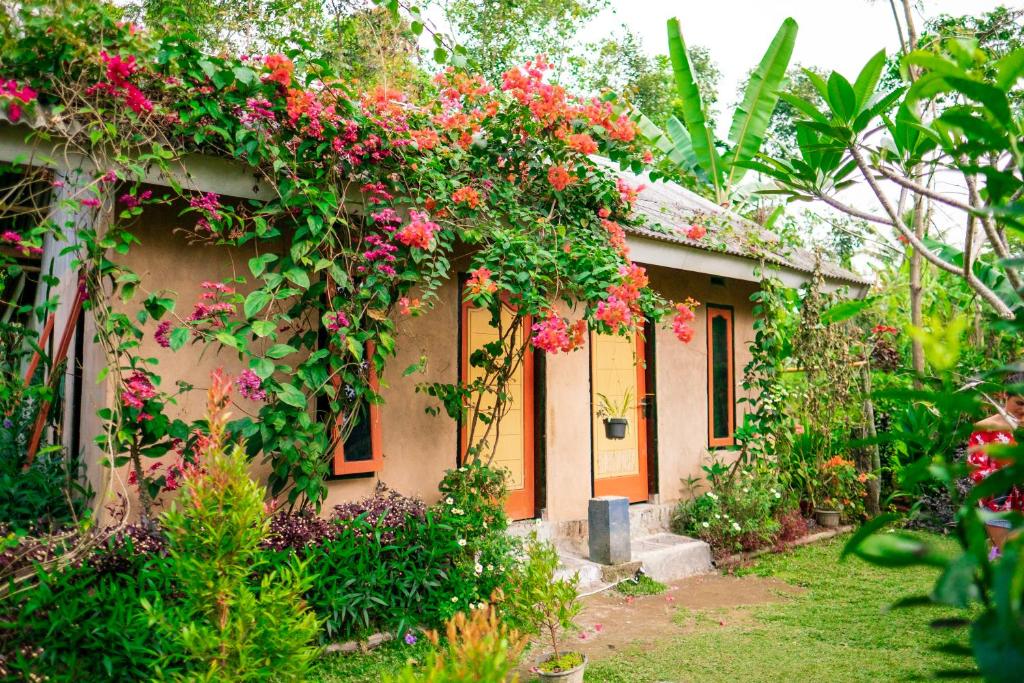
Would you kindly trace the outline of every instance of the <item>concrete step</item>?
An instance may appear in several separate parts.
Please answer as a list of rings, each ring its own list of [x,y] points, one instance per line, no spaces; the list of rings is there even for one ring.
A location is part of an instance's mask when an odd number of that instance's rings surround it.
[[[638,562],[647,575],[656,580],[666,582],[713,571],[711,548],[707,543],[696,539],[665,532],[634,539],[631,543],[631,562],[615,566],[601,565],[575,553],[564,551],[560,552],[561,565],[555,578],[566,578],[575,573],[580,577],[579,588],[581,593],[593,592],[609,586],[624,577],[624,572],[632,575]]]

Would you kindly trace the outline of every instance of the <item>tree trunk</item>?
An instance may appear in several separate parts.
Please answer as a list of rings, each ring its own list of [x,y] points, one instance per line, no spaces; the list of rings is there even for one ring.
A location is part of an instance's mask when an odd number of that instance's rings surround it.
[[[923,291],[922,279],[923,257],[917,249],[911,248],[910,259],[910,303],[911,323],[914,327],[919,329],[923,327],[922,295]],[[914,385],[916,389],[921,389],[921,380],[925,371],[925,361],[922,341],[915,336],[912,340],[912,365],[914,373]],[[914,206],[914,230],[917,237],[922,238],[924,233],[923,202],[922,197],[917,197]]]
[[[870,447],[870,472],[875,476],[867,481],[867,488],[868,494],[866,508],[869,515],[876,516],[880,513],[880,478],[881,474],[880,451],[878,444],[873,442]],[[866,437],[870,439],[875,439],[877,435],[873,402],[871,396],[872,389],[870,363],[866,361],[861,367],[861,375],[863,398],[863,408]]]

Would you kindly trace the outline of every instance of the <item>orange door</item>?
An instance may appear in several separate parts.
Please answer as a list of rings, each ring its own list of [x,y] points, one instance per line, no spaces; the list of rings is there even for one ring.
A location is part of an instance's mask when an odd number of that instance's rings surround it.
[[[614,495],[627,496],[631,502],[645,502],[649,499],[648,479],[647,426],[643,405],[646,394],[645,351],[643,337],[638,334],[635,338],[591,333],[591,384],[593,447],[594,496]],[[603,417],[597,414],[601,405],[599,395],[605,395],[613,405],[622,405],[628,393],[630,397],[630,407],[626,416],[628,421],[625,439],[609,439],[606,435]]]
[[[497,426],[496,439],[494,426],[487,443],[479,455],[484,461],[490,459],[493,466],[504,468],[508,475],[507,483],[509,492],[506,510],[511,519],[527,519],[535,516],[533,402],[534,390],[532,353],[528,351],[506,387],[507,409]],[[482,369],[471,366],[469,359],[472,352],[498,339],[498,331],[490,322],[490,312],[462,303],[462,379],[464,383],[472,382],[483,374]],[[461,451],[465,457],[470,436],[467,426],[477,419],[473,412],[467,418],[467,424],[462,426]],[[483,397],[479,412],[487,414],[494,405],[494,397]],[[510,308],[502,307],[503,326],[512,322],[514,316]],[[478,421],[473,439],[478,439],[487,426]],[[524,330],[530,330],[529,318],[520,322]]]

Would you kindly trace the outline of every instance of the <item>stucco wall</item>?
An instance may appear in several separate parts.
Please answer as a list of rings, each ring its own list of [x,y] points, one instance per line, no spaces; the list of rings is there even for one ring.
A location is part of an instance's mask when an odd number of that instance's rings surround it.
[[[449,281],[439,290],[440,302],[423,316],[398,320],[397,357],[392,359],[382,378],[384,404],[381,409],[384,466],[375,476],[329,481],[326,508],[371,493],[378,478],[402,493],[434,501],[443,471],[456,465],[457,428],[449,417],[427,415],[424,408],[434,404],[428,396],[414,392],[418,382],[454,382],[458,371],[458,301],[456,281]],[[674,337],[669,322],[656,330],[658,486],[662,501],[679,499],[681,478],[698,475],[707,455],[707,368],[706,309],[700,308],[694,326],[696,335],[690,344],[683,344]],[[546,500],[539,501],[552,522],[585,518],[591,490],[591,449],[589,348],[574,352],[549,356],[546,360],[545,396],[546,450]],[[176,293],[179,315],[186,316],[202,292],[200,282],[248,275],[246,261],[254,254],[252,247],[237,249],[190,245],[185,234],[175,231],[191,219],[178,217],[179,208],[147,208],[137,231],[140,242],[124,260],[140,276],[143,290],[167,289]],[[681,300],[690,295],[701,302],[734,306],[737,397],[741,395],[742,370],[750,357],[747,347],[753,337],[750,297],[755,284],[728,280],[725,285],[712,285],[709,276],[650,267],[651,284],[669,298]],[[179,380],[195,385],[198,389],[181,397],[170,416],[193,419],[202,413],[209,373],[219,367],[234,375],[243,368],[235,352],[190,346],[176,352],[161,348],[151,336],[155,325],[150,325],[139,353],[156,358],[166,387]],[[402,377],[403,370],[423,356],[428,357],[424,372]],[[242,410],[256,411],[259,407],[240,400]],[[259,477],[266,471],[258,462],[252,470]]]

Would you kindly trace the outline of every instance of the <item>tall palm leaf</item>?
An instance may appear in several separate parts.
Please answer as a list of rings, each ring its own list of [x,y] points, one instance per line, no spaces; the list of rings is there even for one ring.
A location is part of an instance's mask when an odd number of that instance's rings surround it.
[[[740,182],[747,169],[742,166],[751,160],[759,151],[773,112],[779,99],[779,93],[793,50],[798,29],[797,23],[791,18],[787,18],[782,24],[756,69],[751,76],[741,103],[735,112],[729,132],[730,149],[725,160],[728,171],[726,187],[732,186]]]

